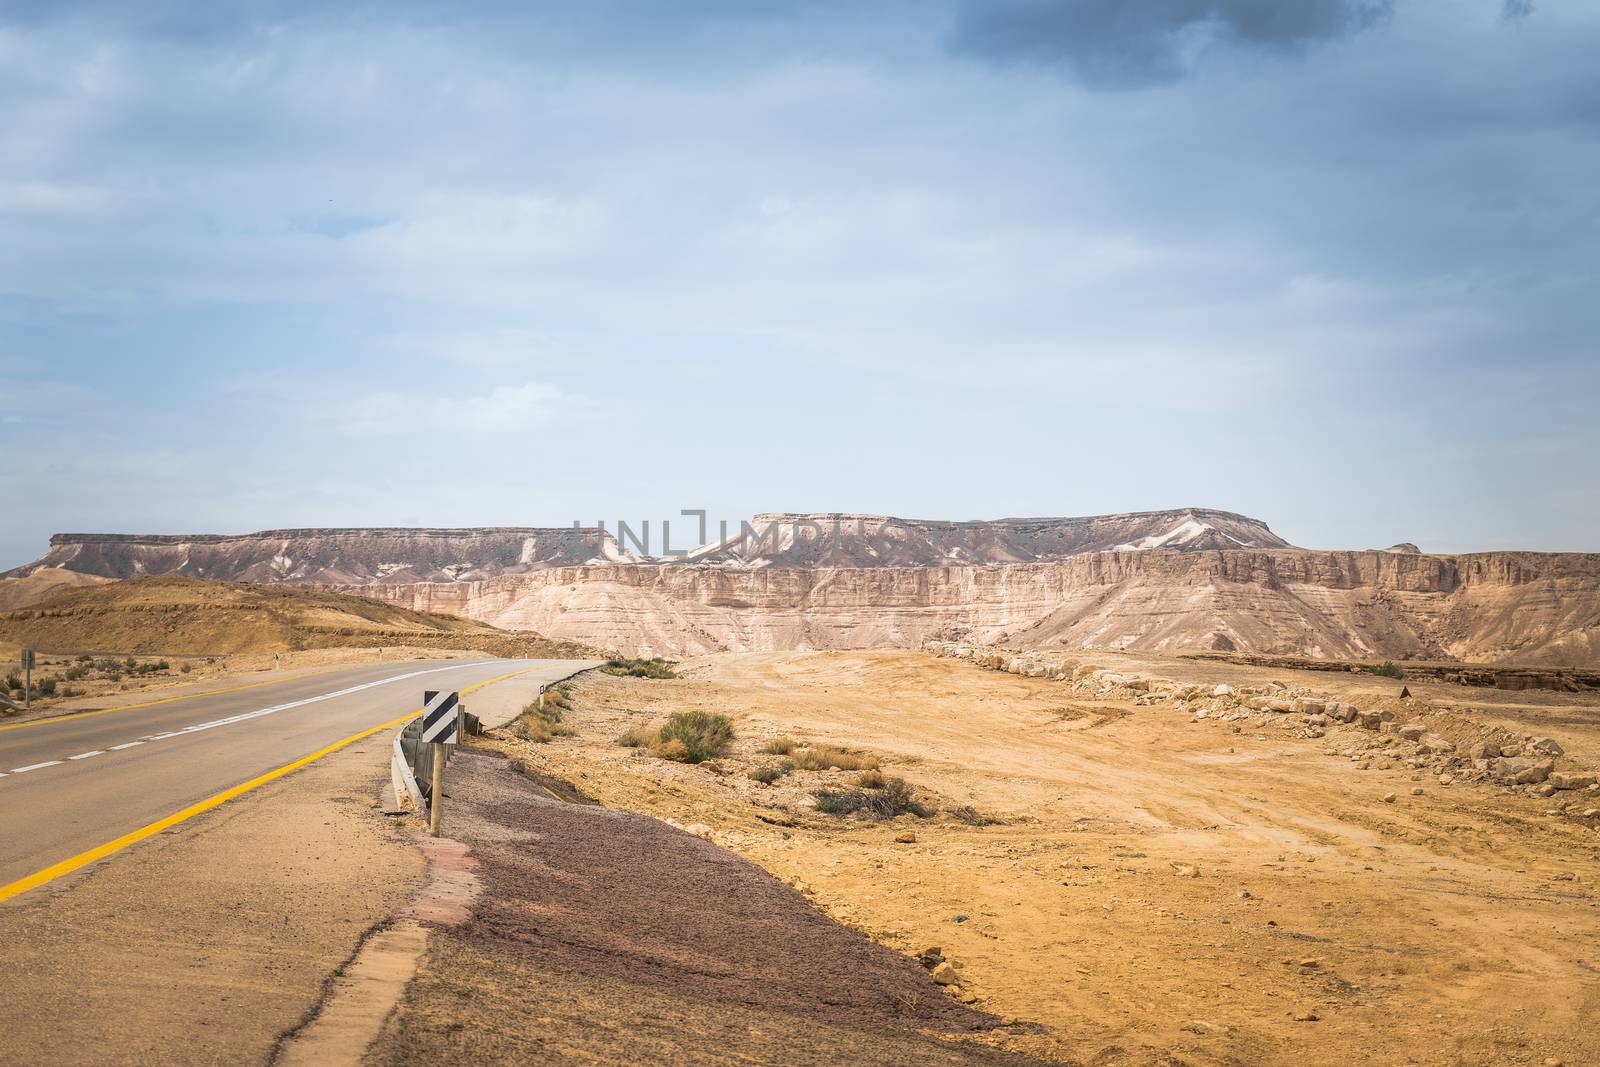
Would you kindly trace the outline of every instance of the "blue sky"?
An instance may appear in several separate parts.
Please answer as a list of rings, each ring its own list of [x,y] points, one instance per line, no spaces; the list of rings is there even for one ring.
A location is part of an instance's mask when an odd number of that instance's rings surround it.
[[[1242,510],[1308,547],[1600,549],[1600,180],[1600,8],[1573,0],[1304,0],[1057,0],[933,0],[911,3],[312,4],[263,1],[238,4],[6,4],[0,16],[0,567],[39,556],[51,531],[193,532],[327,525],[534,525],[666,517],[696,506],[733,520],[763,510],[848,510],[933,518],[1064,515],[1196,505]]]

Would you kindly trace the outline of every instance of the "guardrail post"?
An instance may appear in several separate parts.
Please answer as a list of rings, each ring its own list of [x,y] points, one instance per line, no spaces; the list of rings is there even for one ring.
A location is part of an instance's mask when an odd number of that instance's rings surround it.
[[[445,745],[435,742],[430,744],[432,763],[429,834],[437,838],[441,833],[443,798],[443,772],[445,760]]]

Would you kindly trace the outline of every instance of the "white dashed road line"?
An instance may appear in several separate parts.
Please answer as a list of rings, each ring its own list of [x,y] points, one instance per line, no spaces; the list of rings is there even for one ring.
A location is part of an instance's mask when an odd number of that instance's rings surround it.
[[[120,751],[147,743],[191,734],[254,719],[274,713],[345,696],[376,687],[395,683],[438,672],[480,666],[494,661],[485,661],[461,663],[414,672],[364,683],[340,690],[189,726],[178,730],[144,737],[140,739],[112,746],[105,750],[94,750],[66,757],[70,761],[81,760],[115,751]],[[57,759],[11,769],[12,775],[62,765],[64,761]]]

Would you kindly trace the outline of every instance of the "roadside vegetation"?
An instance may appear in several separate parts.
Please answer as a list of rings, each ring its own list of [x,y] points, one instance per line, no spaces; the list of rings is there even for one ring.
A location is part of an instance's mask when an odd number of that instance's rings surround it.
[[[1377,676],[1399,680],[1404,678],[1404,669],[1392,661],[1386,661],[1382,664],[1377,666],[1370,666],[1366,668],[1367,673]]]
[[[38,668],[33,672],[31,694],[34,700],[66,699],[84,695],[88,690],[78,683],[101,682],[115,684],[122,682],[125,678],[135,680],[170,674],[174,669],[167,659],[140,662],[131,656],[125,658],[103,657],[81,654],[64,666],[57,664],[53,672]],[[13,669],[0,678],[0,693],[17,700],[22,699],[25,679],[22,671]],[[178,669],[183,673],[189,673],[191,666],[186,662]]]
[[[536,700],[524,706],[513,729],[514,736],[520,739],[540,743],[547,743],[558,737],[576,736],[576,731],[563,723],[564,712],[571,708],[570,683],[563,682],[545,692],[542,701]]]
[[[674,712],[663,725],[655,726],[637,726],[626,731],[615,740],[619,745],[647,750],[656,757],[691,764],[705,763],[726,752],[735,737],[731,720],[727,716],[703,711]]]
[[[676,677],[673,669],[674,663],[657,657],[645,659],[612,658],[599,669],[602,673],[624,677],[634,677],[654,679],[670,679]]]

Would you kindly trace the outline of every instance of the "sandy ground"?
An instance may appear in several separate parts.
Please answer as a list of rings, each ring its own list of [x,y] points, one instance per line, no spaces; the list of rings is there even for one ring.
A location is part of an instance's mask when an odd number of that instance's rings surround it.
[[[962,981],[951,992],[994,1014],[1042,1024],[1043,1032],[999,1031],[972,1039],[1067,1062],[1235,1064],[1600,1064],[1600,903],[1596,903],[1600,820],[1558,816],[1541,800],[1478,786],[1445,787],[1401,765],[1365,769],[1325,751],[1345,727],[1318,741],[1203,722],[1168,708],[1086,700],[1056,682],[1020,678],[914,652],[723,654],[688,662],[674,681],[583,676],[565,720],[579,735],[539,745],[502,738],[500,747],[576,784],[606,805],[652,814],[692,828],[799,886],[827,912],[906,954],[937,945],[957,964]],[[976,828],[945,815],[881,824],[823,815],[809,808],[810,789],[850,782],[850,772],[797,772],[768,787],[747,778],[764,741],[783,734],[870,751],[942,807],[968,804],[1005,822]],[[739,738],[715,770],[670,763],[612,743],[623,730],[692,707],[732,715]],[[1488,694],[1498,713],[1517,723],[1523,713],[1575,720],[1560,734],[1571,749],[1593,745],[1590,705],[1521,694]],[[1247,680],[1254,669],[1207,663],[1194,669]],[[1340,678],[1308,671],[1316,685]]]
[[[378,735],[78,873],[0,905],[0,936],[6,947],[0,974],[0,1002],[8,1005],[0,1047],[0,1064],[228,1064],[265,1062],[279,1036],[313,1008],[325,980],[355,949],[364,932],[409,901],[421,879],[422,857],[376,808],[380,785],[386,779],[389,736]]]

